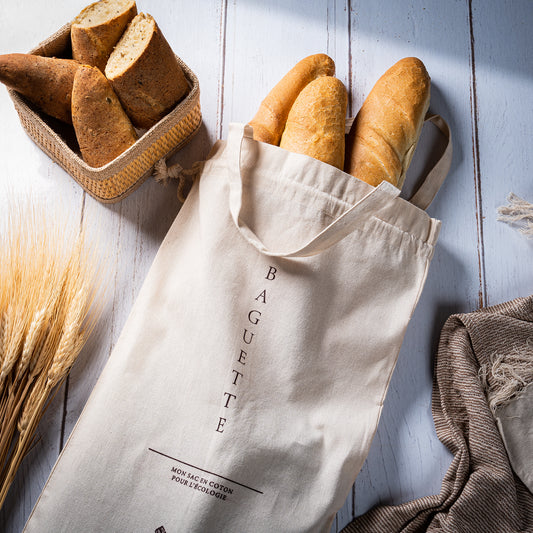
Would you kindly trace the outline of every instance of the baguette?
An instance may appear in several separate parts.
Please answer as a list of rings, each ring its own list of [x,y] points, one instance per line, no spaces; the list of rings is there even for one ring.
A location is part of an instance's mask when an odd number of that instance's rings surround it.
[[[79,68],[74,79],[72,98],[72,115],[74,128],[82,156],[85,162],[92,167],[100,167],[114,159],[137,141],[137,134],[108,81],[98,68],[84,65]]]
[[[71,98],[74,76],[80,65],[77,61],[70,59],[62,59],[45,57],[29,54],[12,53],[10,54],[0,55],[0,81],[7,86],[23,95],[43,112],[64,122],[72,124],[71,113]]]
[[[342,82],[335,77],[324,76],[316,79],[308,84],[297,97],[291,109],[287,119],[286,126],[281,138],[280,147],[290,151],[304,154],[334,166],[342,170],[344,163],[345,139],[345,120],[347,104],[347,91]]]
[[[346,150],[345,171],[350,174],[374,186],[385,180],[401,189],[419,138],[430,99],[430,78],[422,61],[412,56],[401,60],[387,70],[374,86],[364,102],[353,123],[346,141]]]
[[[95,66],[103,72],[110,54],[129,23],[137,13],[135,0],[101,0],[85,7],[72,22],[71,29],[72,57],[82,63]]]
[[[111,54],[105,69],[105,75],[109,79],[125,110],[136,127],[143,128],[150,128],[172,109],[188,93],[189,87],[182,69],[171,48],[153,18],[149,14],[140,13],[132,21]]]
[[[279,146],[280,141],[290,110],[301,91],[313,80],[322,76],[333,76],[335,72],[335,65],[333,60],[325,54],[316,54],[307,57],[298,62],[274,87],[264,99],[254,117],[249,123],[253,128],[254,139],[260,141]]]

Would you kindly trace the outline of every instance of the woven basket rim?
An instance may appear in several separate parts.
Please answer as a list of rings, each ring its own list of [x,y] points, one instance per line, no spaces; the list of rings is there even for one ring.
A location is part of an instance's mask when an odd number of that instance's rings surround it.
[[[190,87],[188,94],[172,110],[153,126],[144,132],[136,142],[116,158],[101,167],[90,167],[43,118],[40,114],[30,108],[22,96],[13,89],[8,89],[9,94],[15,104],[23,108],[25,113],[29,114],[38,126],[44,130],[84,173],[87,179],[101,181],[111,178],[131,162],[135,160],[138,154],[148,149],[160,137],[165,134],[177,123],[186,117],[195,107],[199,101],[200,91],[198,78],[190,68],[180,57],[176,55],[178,62],[183,70]],[[30,51],[31,54],[40,55],[45,55],[46,49],[50,44],[64,38],[70,31],[71,24],[67,23],[35,48]]]

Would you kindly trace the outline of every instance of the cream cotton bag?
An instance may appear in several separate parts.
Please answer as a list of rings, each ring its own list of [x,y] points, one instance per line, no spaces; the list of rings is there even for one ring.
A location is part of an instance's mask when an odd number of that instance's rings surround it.
[[[113,352],[26,525],[25,532],[219,532],[328,531],[368,453],[403,337],[426,278],[440,224],[418,207],[398,197],[399,190],[386,182],[375,188],[327,164],[253,140],[250,126],[231,124],[227,142],[218,141],[161,246]],[[417,194],[420,206],[430,201],[449,165],[450,146],[444,167],[430,175]]]

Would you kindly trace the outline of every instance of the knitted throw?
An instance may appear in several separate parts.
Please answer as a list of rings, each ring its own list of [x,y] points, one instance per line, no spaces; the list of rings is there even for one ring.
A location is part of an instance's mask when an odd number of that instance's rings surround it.
[[[451,316],[443,327],[435,367],[432,408],[437,435],[452,453],[454,458],[442,482],[440,494],[425,497],[397,506],[379,506],[357,518],[343,529],[343,533],[441,532],[446,533],[503,533],[533,531],[533,495],[522,480],[531,485],[532,416],[530,407],[533,387],[533,295],[471,313]],[[515,446],[519,454],[508,453],[495,418],[506,415],[502,410],[522,403],[522,409],[512,411],[525,413],[523,420],[511,419],[519,433],[507,437],[530,439]],[[509,456],[517,460],[512,467]],[[506,444],[513,439],[505,438]]]

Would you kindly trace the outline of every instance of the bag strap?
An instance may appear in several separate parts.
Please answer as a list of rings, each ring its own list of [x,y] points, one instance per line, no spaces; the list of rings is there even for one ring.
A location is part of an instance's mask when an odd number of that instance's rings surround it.
[[[230,124],[227,144],[229,167],[229,177],[230,195],[229,199],[231,215],[238,230],[257,250],[267,256],[289,258],[306,257],[318,254],[335,244],[352,232],[361,221],[369,217],[377,209],[394,200],[399,194],[400,190],[387,182],[383,182],[372,190],[314,237],[302,246],[294,250],[286,252],[280,252],[269,250],[241,218],[243,188],[241,168],[241,155],[245,138],[253,141],[253,130],[249,125],[237,124]]]
[[[438,114],[435,114],[426,116],[425,121],[430,121],[438,128],[445,137],[447,141],[446,147],[442,155],[430,172],[428,173],[419,187],[409,200],[413,204],[423,210],[427,209],[435,197],[443,183],[448,173],[451,166],[453,151],[452,135],[449,127],[446,121]]]

